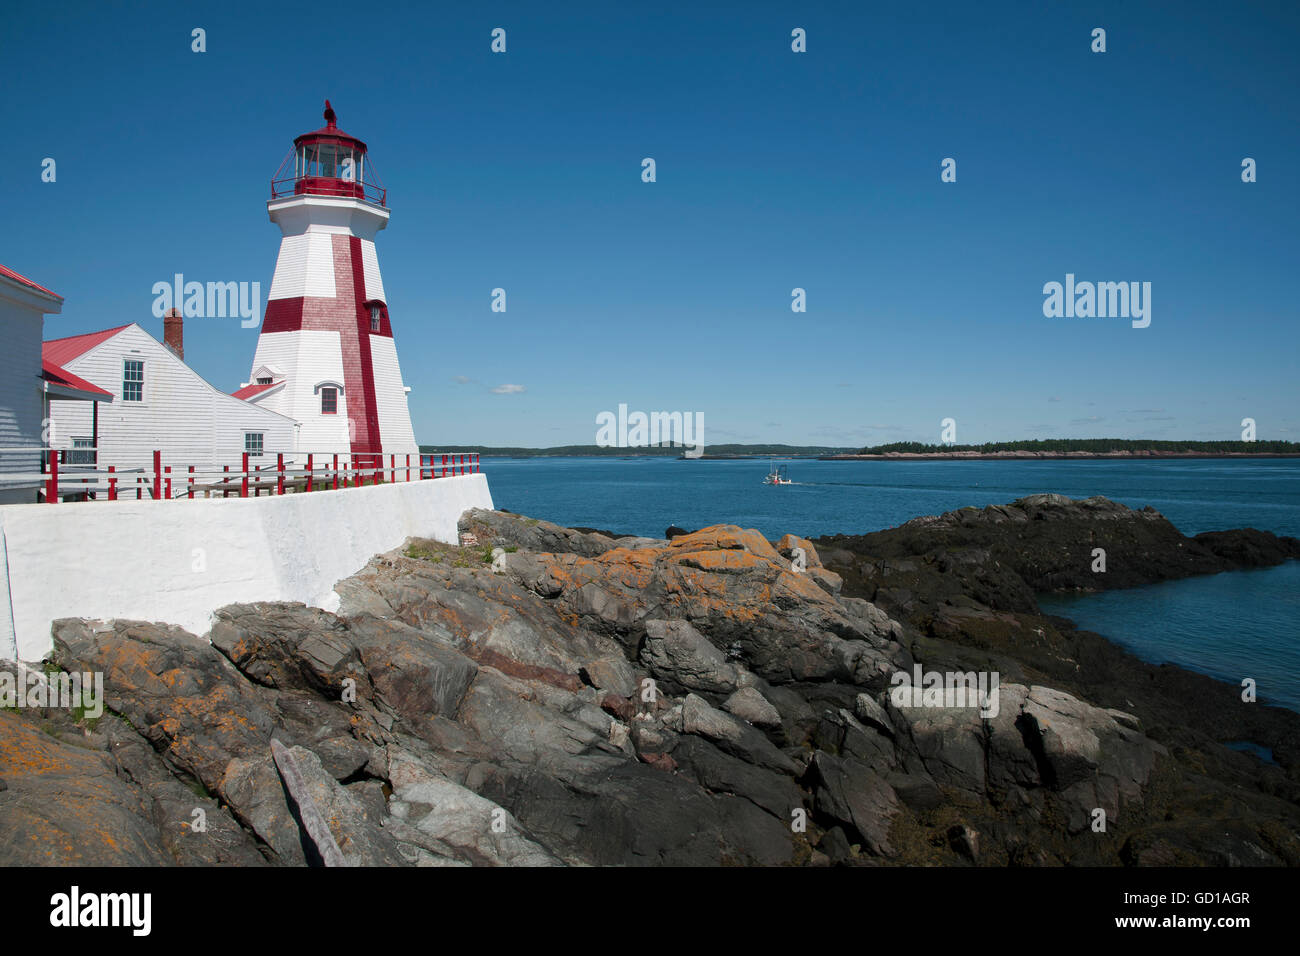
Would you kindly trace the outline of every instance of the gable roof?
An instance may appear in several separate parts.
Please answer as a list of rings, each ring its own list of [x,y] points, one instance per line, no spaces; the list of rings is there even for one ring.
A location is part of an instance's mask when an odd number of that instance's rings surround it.
[[[61,366],[79,357],[130,326],[128,324],[105,330],[49,340],[42,343],[42,358],[57,366]]]
[[[1,264],[0,265],[0,276],[10,279],[30,289],[62,301],[62,297],[50,290]]]

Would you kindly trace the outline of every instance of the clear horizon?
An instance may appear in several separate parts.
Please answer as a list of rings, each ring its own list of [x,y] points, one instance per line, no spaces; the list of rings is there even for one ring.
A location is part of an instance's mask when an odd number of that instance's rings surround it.
[[[811,13],[765,3],[671,12],[579,4],[560,12],[504,3],[486,12],[372,5],[357,29],[352,8],[326,2],[311,15],[239,4],[138,7],[71,4],[0,10],[0,48],[10,73],[0,114],[13,146],[1,263],[66,297],[62,314],[46,318],[47,339],[136,322],[161,340],[153,287],[181,273],[188,281],[261,283],[258,323],[199,317],[186,321],[186,361],[225,392],[247,381],[280,236],[264,210],[271,179],[295,135],[318,127],[327,96],[343,129],[367,141],[394,216],[376,242],[418,442],[536,448],[596,443],[597,415],[619,407],[703,415],[705,444],[864,446],[900,441],[939,443],[943,419],[955,419],[955,444],[1094,435],[1153,440],[1238,440],[1249,417],[1262,441],[1300,437],[1296,236],[1300,9],[1286,4],[1094,4],[1077,11],[1014,2],[994,11],[959,5],[867,12],[848,4]],[[1046,285],[1093,283],[1137,283],[1149,320],[1045,315]],[[490,52],[495,27],[507,30],[506,53]],[[806,30],[807,53],[791,52],[793,28]],[[791,312],[793,289],[806,289],[807,312]],[[942,160],[956,159],[956,182],[941,182]],[[1095,27],[1106,29],[1106,53],[1091,52]],[[656,182],[642,182],[642,158],[655,159]],[[507,312],[491,311],[495,288],[506,289]],[[1241,181],[1245,157],[1257,163],[1257,182]],[[192,52],[192,29],[205,30],[206,52]],[[41,181],[45,158],[56,160],[55,182]]]

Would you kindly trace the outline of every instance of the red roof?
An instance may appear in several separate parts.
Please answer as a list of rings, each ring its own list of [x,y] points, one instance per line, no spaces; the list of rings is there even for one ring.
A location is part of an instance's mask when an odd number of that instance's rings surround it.
[[[21,284],[45,294],[62,300],[62,297],[50,290],[21,275],[5,266],[0,263],[0,274]]]
[[[330,140],[347,141],[357,146],[361,152],[366,152],[366,145],[357,138],[345,133],[337,128],[335,112],[332,108],[328,99],[326,99],[323,115],[327,125],[315,131],[302,134],[294,139],[295,148],[305,142],[314,143],[324,140]]]
[[[43,341],[42,352],[43,359],[57,366],[63,366],[130,326],[124,325],[105,330],[51,340]]]
[[[108,392],[54,364],[47,359],[43,359],[42,366],[42,378],[54,384],[94,394],[101,395],[110,400],[113,398],[112,393]]]
[[[284,383],[259,384],[255,383],[243,387],[232,393],[233,397],[245,400],[249,399],[263,392],[276,387]]]
[[[305,143],[313,143],[328,140],[350,143],[358,147],[361,152],[367,152],[366,144],[358,138],[344,132],[336,127],[327,126],[317,130],[297,136],[294,141],[295,146]]]

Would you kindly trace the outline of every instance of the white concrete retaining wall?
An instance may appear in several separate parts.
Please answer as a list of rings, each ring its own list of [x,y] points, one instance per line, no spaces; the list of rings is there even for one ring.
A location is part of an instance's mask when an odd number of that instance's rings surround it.
[[[270,600],[298,601],[332,610],[339,604],[332,586],[361,569],[373,555],[399,546],[410,535],[457,543],[457,519],[466,509],[494,507],[485,475],[462,476],[273,497],[0,505],[0,658],[38,661],[51,650],[51,621],[63,617],[138,619],[176,624],[202,636],[209,630],[212,612],[226,604]]]

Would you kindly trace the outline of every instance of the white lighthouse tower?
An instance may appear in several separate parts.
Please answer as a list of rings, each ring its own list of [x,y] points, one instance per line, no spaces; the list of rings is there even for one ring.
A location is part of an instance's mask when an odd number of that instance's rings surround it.
[[[418,455],[373,237],[390,219],[385,192],[370,166],[365,143],[337,129],[335,113],[326,99],[324,128],[298,136],[275,179],[267,206],[270,219],[280,227],[283,235],[249,383],[235,394],[298,421],[295,452],[350,453],[357,462],[370,464],[378,454]]]

